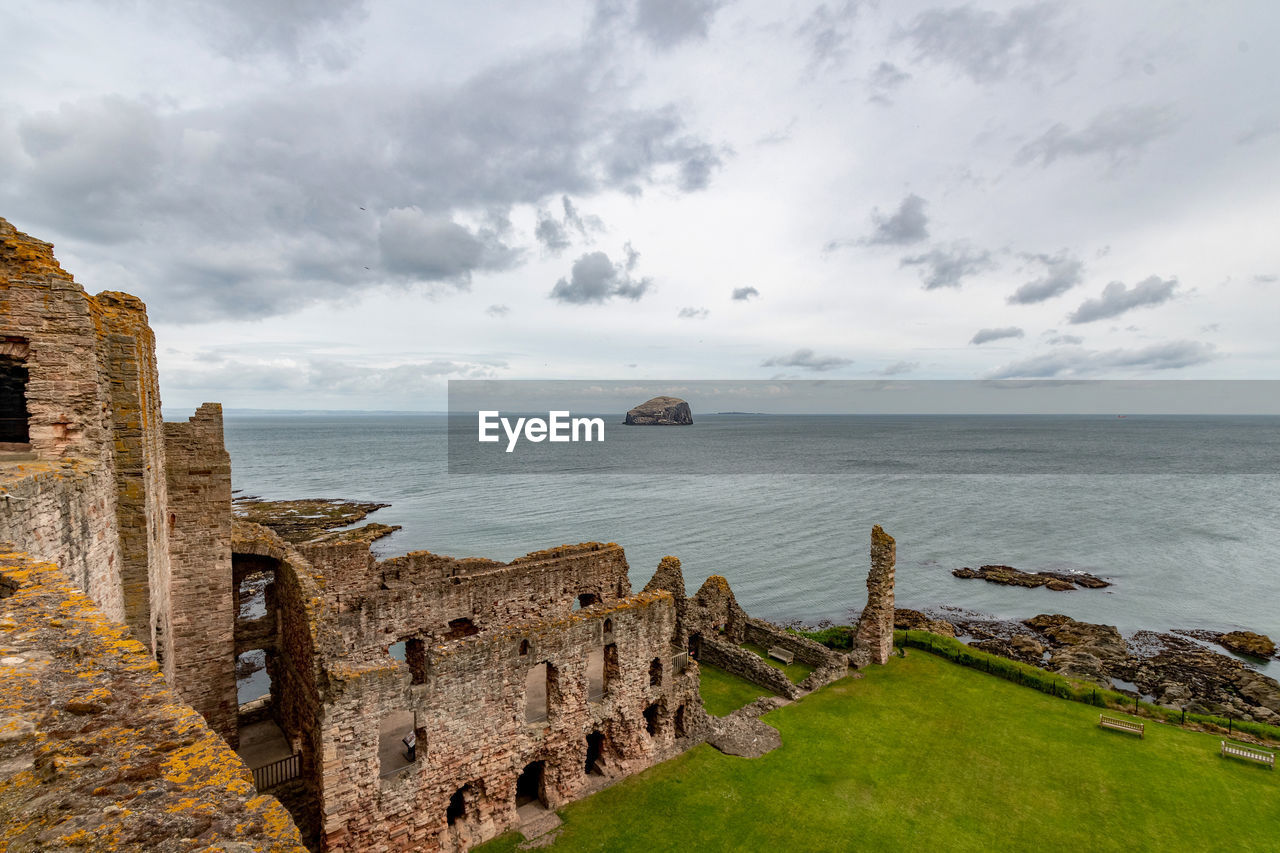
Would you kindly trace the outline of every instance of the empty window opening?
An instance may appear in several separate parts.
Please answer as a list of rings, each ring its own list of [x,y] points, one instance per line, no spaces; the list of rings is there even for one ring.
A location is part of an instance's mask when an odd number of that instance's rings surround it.
[[[663,665],[660,658],[655,658],[650,662],[649,673],[649,682],[650,686],[660,686],[662,683],[663,669]]]
[[[607,618],[603,624],[603,633],[606,635],[611,635],[613,632],[613,624],[611,618]]]
[[[617,645],[611,642],[605,646],[603,652],[603,689],[606,694],[612,689],[612,685],[620,678],[620,666]]]
[[[518,651],[520,656],[526,656],[529,652],[530,647],[527,639],[521,641],[519,647]]]
[[[683,738],[687,736],[685,718],[685,706],[681,705],[677,707],[673,720],[675,738]]]
[[[428,668],[427,663],[425,642],[419,638],[412,638],[405,641],[405,655],[404,659],[408,665],[411,675],[411,684],[422,684],[426,682]]]
[[[660,728],[659,724],[660,720],[660,710],[657,702],[646,707],[643,713],[644,718],[646,722],[646,730],[651,737],[655,737],[659,734]]]
[[[446,816],[448,825],[452,826],[464,820],[471,821],[477,818],[480,782],[470,782],[457,790],[451,797]]]
[[[548,715],[548,664],[540,663],[530,669],[526,678],[525,717],[527,723],[535,723],[545,721]]]
[[[599,763],[603,753],[604,735],[598,731],[594,731],[586,737],[586,751],[584,767],[584,773],[589,774],[604,775]]]
[[[5,354],[0,356],[0,444],[8,443],[29,444],[29,414],[26,398],[26,390],[28,379],[28,370],[23,359],[13,355]]]
[[[406,641],[400,641],[389,646],[388,651],[389,656],[398,661],[404,662],[406,659]]]
[[[265,649],[254,649],[239,654],[236,659],[237,701],[240,705],[269,696],[273,691],[272,679]]]
[[[236,589],[236,598],[238,605],[238,619],[243,620],[257,619],[266,616],[271,606],[274,593],[275,568],[250,568],[246,567],[247,559],[236,557],[235,562],[242,571],[247,568],[247,572],[242,575],[237,571],[241,578]]]
[[[587,696],[589,702],[597,703],[603,700],[605,690],[604,670],[605,666],[604,648],[594,648],[588,653],[587,668]]]
[[[600,602],[598,596],[592,593],[583,593],[578,596],[575,609],[590,607]]]
[[[518,777],[516,787],[516,808],[527,805],[534,804],[547,807],[545,788],[545,761],[538,760],[527,765]]]
[[[416,738],[414,713],[410,710],[394,711],[383,717],[379,727],[378,752],[381,776],[387,776],[413,764],[416,759]]]
[[[700,633],[694,633],[689,635],[688,644],[688,654],[695,660],[699,660],[702,638]]]
[[[471,619],[466,617],[452,620],[448,624],[448,630],[444,638],[446,640],[454,640],[479,634],[479,630],[474,624]]]

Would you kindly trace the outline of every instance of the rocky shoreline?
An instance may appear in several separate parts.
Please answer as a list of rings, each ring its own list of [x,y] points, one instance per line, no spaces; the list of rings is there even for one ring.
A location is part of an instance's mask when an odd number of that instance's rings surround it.
[[[1060,614],[1041,614],[1019,622],[996,619],[956,608],[939,608],[933,613],[902,609],[895,611],[895,627],[904,630],[922,630],[957,638],[977,649],[1039,667],[1073,679],[1084,680],[1169,707],[1280,726],[1280,683],[1237,658],[1208,649],[1206,642],[1238,645],[1243,634],[1250,648],[1275,650],[1269,638],[1250,632],[1170,632],[1138,631],[1127,639],[1113,626],[1082,622]]]
[[[1007,565],[983,565],[977,570],[966,567],[951,571],[953,576],[964,579],[979,579],[998,584],[1031,588],[1044,587],[1056,591],[1070,591],[1080,587],[1095,589],[1109,587],[1111,583],[1087,572],[1060,572],[1050,571],[1026,572]]]

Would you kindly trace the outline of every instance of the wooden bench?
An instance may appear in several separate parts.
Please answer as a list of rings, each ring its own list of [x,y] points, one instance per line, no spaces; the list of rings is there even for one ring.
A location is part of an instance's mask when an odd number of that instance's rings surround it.
[[[785,664],[792,664],[794,660],[794,654],[790,651],[779,646],[775,646],[768,649],[768,653],[769,657],[773,658]]]
[[[1100,714],[1098,725],[1102,727],[1125,732],[1138,734],[1140,738],[1144,738],[1145,724]]]
[[[1258,748],[1242,744],[1228,742],[1224,740],[1221,744],[1221,758],[1230,756],[1253,761],[1266,765],[1273,770],[1275,766],[1275,754]]]

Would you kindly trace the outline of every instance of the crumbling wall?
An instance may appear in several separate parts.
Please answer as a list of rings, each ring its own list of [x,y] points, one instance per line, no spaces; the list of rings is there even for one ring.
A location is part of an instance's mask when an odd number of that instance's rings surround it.
[[[0,679],[0,848],[14,850],[125,849],[164,852],[203,849],[304,853],[298,830],[278,800],[256,793],[249,770],[207,724],[168,689],[147,648],[136,640],[126,626],[108,618],[54,566],[0,546],[0,586],[11,593],[0,599],[0,643],[5,650]]]
[[[231,495],[230,460],[223,443],[221,406],[207,402],[185,423],[165,423],[165,453],[169,513],[167,518],[171,580],[168,611],[172,625],[173,683],[178,692],[233,746],[238,743],[234,637],[235,614],[231,550]]]
[[[721,634],[725,640],[734,643],[743,643],[747,614],[739,605],[726,579],[719,575],[710,575],[687,604],[686,625],[692,647],[696,643],[695,635],[707,636]]]
[[[591,784],[585,768],[586,736],[595,730],[605,736],[605,764],[613,773],[633,773],[679,750],[674,722],[678,710],[686,721],[686,738],[701,725],[696,667],[678,673],[673,666],[676,651],[670,643],[676,617],[671,597],[666,592],[650,592],[555,617],[519,622],[428,648],[425,680],[415,685],[408,667],[385,657],[382,664],[330,669],[331,694],[325,717],[325,837],[328,850],[449,850],[492,837],[515,825],[516,779],[530,762],[545,761],[545,797],[552,809],[578,795]],[[379,778],[378,725],[384,715],[405,710],[415,712],[417,740],[416,763],[386,778]],[[526,678],[531,670],[546,663],[553,678],[546,721],[525,722]],[[606,644],[616,647],[618,666],[600,702],[588,702],[588,656]],[[451,828],[445,818],[451,796],[470,782],[472,800],[468,816]],[[657,657],[664,665],[660,684],[650,685],[650,663]],[[644,710],[653,706],[657,733],[649,735]]]
[[[855,639],[855,646],[870,656],[871,663],[886,664],[892,649],[894,621],[894,588],[896,553],[896,542],[878,524],[872,529],[871,550],[871,566],[867,578],[867,603],[862,614]]]
[[[140,299],[124,293],[104,292],[93,298],[96,308],[98,352],[108,382],[116,492],[117,528],[121,554],[120,571],[125,620],[140,641],[156,650],[157,658],[164,662],[172,655],[166,607],[169,593],[169,569],[165,514],[167,503],[162,424],[154,335],[148,325],[145,307]]]
[[[624,550],[616,544],[587,543],[531,553],[508,564],[478,559],[455,559],[420,551],[375,565],[382,589],[368,590],[359,600],[344,599],[339,624],[348,659],[372,660],[381,656],[389,645],[408,638],[437,639],[449,634],[451,621],[466,619],[478,632],[528,619],[570,615],[582,595],[593,596],[597,602],[610,603],[630,594]],[[340,559],[353,564],[359,562],[345,549]],[[303,551],[311,557],[327,546],[320,546]],[[320,565],[331,562],[319,556]]]
[[[706,634],[700,639],[699,660],[724,670],[790,699],[796,698],[802,693],[779,668],[770,665],[757,654],[713,634]]]
[[[682,647],[687,644],[688,631],[686,623],[687,619],[688,600],[680,561],[677,557],[669,555],[662,558],[654,574],[644,588],[645,592],[664,590],[672,595],[677,617],[674,643]]]

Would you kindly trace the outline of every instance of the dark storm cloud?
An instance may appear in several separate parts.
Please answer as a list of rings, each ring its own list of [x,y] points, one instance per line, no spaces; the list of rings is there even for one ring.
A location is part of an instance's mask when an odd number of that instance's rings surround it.
[[[1025,335],[1024,330],[1018,327],[1000,327],[998,328],[985,328],[978,331],[972,338],[969,343],[973,345],[979,345],[993,341],[1012,338],[1021,338]]]
[[[573,265],[569,278],[560,278],[549,295],[552,299],[569,304],[602,304],[616,296],[634,301],[638,300],[653,286],[650,278],[635,278],[630,274],[634,269],[638,255],[627,245],[627,261],[620,264],[614,264],[604,252],[597,251],[584,254]]]
[[[858,9],[858,2],[846,2],[842,4],[819,4],[796,30],[796,35],[808,44],[813,68],[837,65],[848,55],[848,44],[851,38],[853,25]]]
[[[819,356],[812,349],[802,348],[788,355],[771,357],[762,362],[760,366],[769,367],[791,367],[816,372],[823,372],[852,364],[852,360],[846,358],[831,356]]]
[[[657,48],[667,50],[687,41],[705,40],[716,12],[725,4],[724,0],[637,0],[634,23],[635,31]]]
[[[619,190],[638,193],[655,184],[690,191],[705,186],[725,150],[688,133],[675,106],[632,107],[631,94],[583,52],[565,51],[527,56],[447,87],[304,86],[195,109],[108,97],[65,105],[49,111],[6,115],[5,174],[0,177],[0,207],[40,235],[104,244],[147,238],[146,251],[127,249],[131,281],[121,282],[148,302],[153,320],[202,322],[227,317],[276,315],[324,300],[345,299],[390,280],[465,281],[470,272],[500,269],[520,261],[513,251],[521,242],[558,240],[555,233],[506,234],[507,215],[514,205],[544,206],[549,199]],[[557,222],[568,239],[596,225],[570,202]],[[403,210],[420,211],[417,231],[428,243],[416,248],[407,238]]]
[[[317,61],[328,67],[342,67],[352,54],[343,34],[367,14],[363,0],[207,0],[196,0],[187,3],[161,4],[169,14],[187,17],[200,37],[216,50],[233,59],[271,53],[294,62]]]
[[[706,319],[710,313],[709,309],[702,307],[684,307],[679,310],[678,317],[682,319]]]
[[[949,64],[981,83],[1002,79],[1017,71],[1048,62],[1060,61],[1066,54],[1065,41],[1056,20],[1059,11],[1048,2],[1014,8],[1005,14],[967,6],[930,9],[918,15],[897,36],[914,46],[917,59]]]
[[[1114,317],[1136,308],[1160,305],[1172,299],[1178,283],[1176,278],[1165,280],[1153,275],[1130,288],[1118,280],[1108,283],[1098,298],[1088,300],[1081,304],[1068,318],[1070,323],[1079,324]]]
[[[919,255],[904,257],[900,260],[900,266],[918,266],[921,279],[926,291],[946,287],[960,287],[963,279],[993,268],[995,264],[989,251],[977,250],[965,243],[956,243],[946,247],[938,247]]]
[[[754,297],[759,297],[759,290],[753,286],[744,286],[746,287],[735,288],[732,292],[732,299],[736,301],[747,301]]]
[[[378,240],[383,269],[406,280],[448,282],[460,288],[468,287],[473,271],[509,269],[518,259],[518,252],[503,244],[491,230],[474,232],[442,215],[425,214],[416,208],[390,210],[382,220]]]
[[[1061,158],[1102,156],[1114,166],[1137,157],[1155,140],[1173,133],[1181,122],[1170,106],[1148,104],[1115,108],[1100,113],[1085,127],[1075,131],[1062,123],[1055,124],[1038,137],[1024,145],[1015,156],[1015,163],[1024,165],[1039,161],[1042,166],[1047,166]]]
[[[1195,341],[1176,341],[1137,349],[1120,349],[1100,352],[1078,348],[1064,349],[1005,365],[995,370],[988,378],[996,379],[1023,378],[1083,377],[1101,374],[1120,369],[1128,369],[1141,371],[1172,370],[1206,363],[1218,357],[1213,345]]]
[[[1083,263],[1078,259],[1064,253],[1054,256],[1042,254],[1024,256],[1045,266],[1045,275],[1021,285],[1007,300],[1012,304],[1032,304],[1041,302],[1064,293],[1082,282],[1083,278]]]
[[[875,224],[875,230],[867,240],[869,244],[896,245],[908,245],[928,239],[928,220],[924,210],[926,201],[918,195],[910,194],[903,199],[895,213],[885,218],[878,209],[873,211],[872,219]]]

